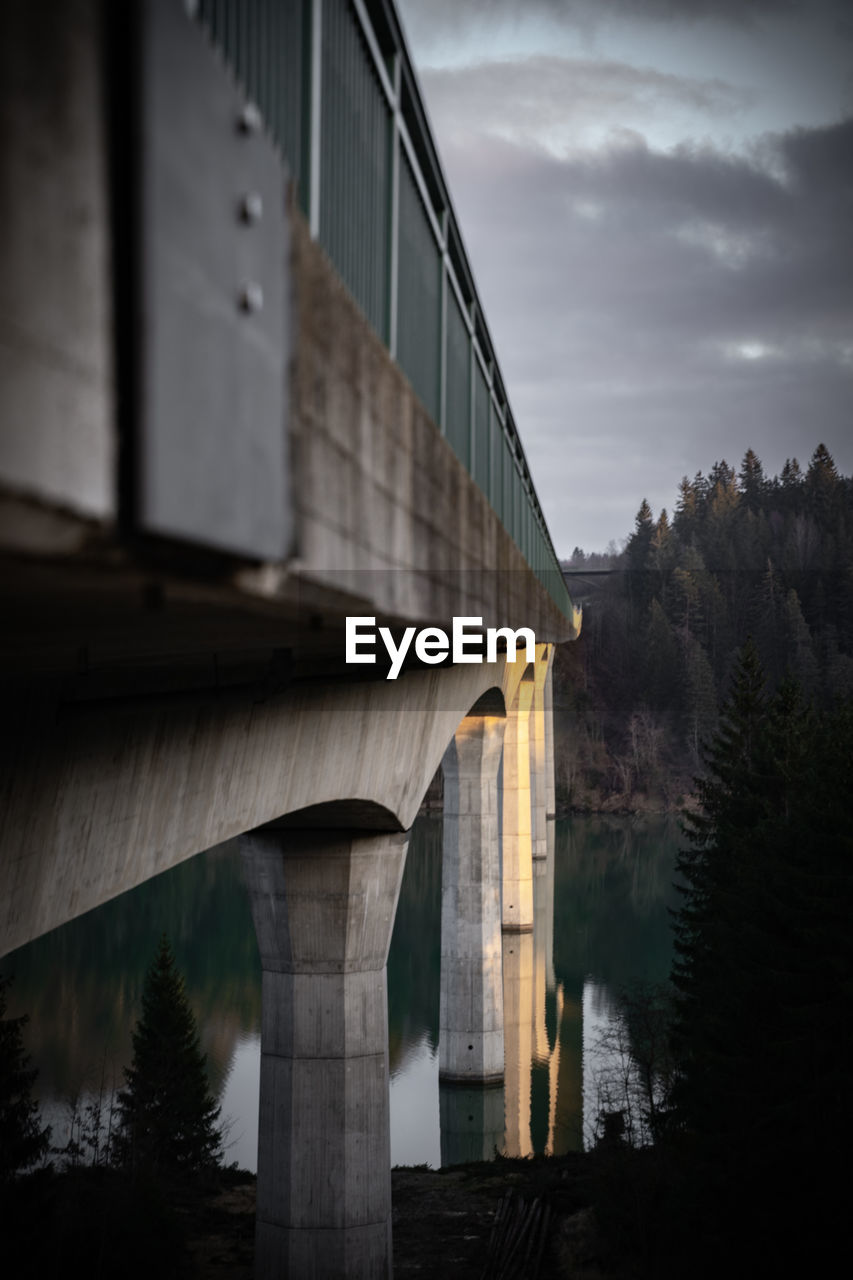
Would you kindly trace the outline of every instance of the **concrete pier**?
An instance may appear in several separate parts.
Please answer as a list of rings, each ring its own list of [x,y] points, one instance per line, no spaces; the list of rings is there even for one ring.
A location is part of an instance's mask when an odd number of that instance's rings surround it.
[[[392,1275],[386,961],[408,843],[407,835],[267,828],[243,836],[241,848],[263,969],[262,1038],[255,1276],[273,1280],[285,1275],[331,1280]]]
[[[501,953],[500,863],[497,780],[506,723],[504,716],[471,714],[462,721],[443,758],[444,788],[444,836],[442,866],[442,920],[440,1010],[440,1079],[460,1082],[495,1083],[502,1081],[504,1052]]]
[[[503,876],[502,926],[506,931],[530,931],[533,927],[531,803],[529,722],[534,693],[534,671],[531,665],[519,686],[517,696],[507,717],[504,745],[503,770],[503,808],[502,812]]]
[[[554,646],[551,650],[552,655],[549,664],[544,687],[545,764],[545,782],[546,814],[548,818],[554,817],[556,808],[555,795],[555,763],[554,742],[553,689]]]
[[[553,645],[537,645],[537,659],[534,670],[534,690],[529,724],[532,856],[534,860],[545,859],[547,854],[546,833],[547,805],[546,727],[545,687],[553,651]]]

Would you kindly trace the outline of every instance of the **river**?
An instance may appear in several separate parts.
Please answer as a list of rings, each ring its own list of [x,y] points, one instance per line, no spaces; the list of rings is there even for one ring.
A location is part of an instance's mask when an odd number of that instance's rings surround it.
[[[578,816],[555,822],[553,863],[537,865],[535,933],[504,936],[506,1076],[503,1088],[475,1091],[438,1085],[442,818],[421,815],[413,829],[388,964],[392,1163],[436,1166],[499,1151],[520,1155],[576,1149],[591,1142],[610,1051],[603,1048],[619,988],[636,981],[662,982],[670,971],[671,939],[667,907],[674,905],[673,868],[680,833],[673,820]],[[260,1043],[260,967],[236,843],[206,852],[2,959],[0,971],[16,975],[9,996],[9,1015],[29,1014],[24,1040],[39,1074],[34,1091],[58,1146],[67,1141],[72,1117],[100,1098],[105,1116],[132,1053],[131,1032],[139,1010],[144,976],[163,931],[170,937],[199,1026],[210,1077],[228,1125],[226,1161],[255,1169]]]

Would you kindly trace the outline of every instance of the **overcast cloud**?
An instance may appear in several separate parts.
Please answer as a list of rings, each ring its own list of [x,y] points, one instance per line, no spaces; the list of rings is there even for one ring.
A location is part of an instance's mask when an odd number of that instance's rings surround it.
[[[464,41],[489,14],[512,6],[455,0],[453,6],[406,0],[400,4],[418,65],[418,39],[427,58],[420,74],[457,211],[519,427],[558,552],[566,556],[577,542],[590,551],[628,534],[641,498],[671,509],[678,480],[724,457],[736,466],[749,446],[773,473],[792,455],[804,462],[824,439],[843,471],[853,471],[853,115],[845,106],[848,46],[838,32],[839,8],[823,4],[821,24],[798,31],[804,68],[811,66],[806,29],[815,49],[837,42],[823,77],[835,76],[835,97],[823,83],[825,121],[802,126],[798,104],[819,101],[807,83],[792,85],[788,110],[781,108],[787,66],[780,26],[758,33],[779,53],[777,100],[768,68],[749,78],[733,5],[608,2],[595,10],[613,15],[614,35],[592,54],[575,41],[571,23],[590,6],[543,0],[515,11],[517,56],[506,39],[494,58],[483,56],[483,40]],[[635,19],[645,11],[649,33],[672,8],[699,16],[692,29],[715,21],[721,33],[714,57],[702,58],[701,40],[680,55],[668,45],[658,60]],[[796,22],[800,7],[769,2],[748,5],[750,22]],[[752,110],[770,104],[780,127],[752,134],[742,126]],[[564,44],[522,24],[556,14],[568,34]],[[739,75],[729,78],[719,60],[728,39]],[[415,36],[426,12],[432,16],[428,35]],[[618,19],[630,10],[633,28],[619,28]]]

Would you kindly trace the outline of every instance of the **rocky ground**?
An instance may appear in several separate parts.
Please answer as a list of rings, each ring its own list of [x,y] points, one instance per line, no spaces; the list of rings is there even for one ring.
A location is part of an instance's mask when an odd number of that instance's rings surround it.
[[[243,1171],[223,1170],[206,1186],[187,1187],[135,1182],[113,1169],[85,1168],[57,1174],[47,1170],[0,1189],[0,1217],[4,1224],[4,1274],[19,1280],[62,1280],[79,1272],[91,1280],[119,1276],[124,1280],[253,1280],[255,1177]],[[631,1280],[616,1268],[597,1230],[591,1202],[595,1165],[590,1156],[577,1153],[560,1157],[495,1161],[436,1171],[424,1167],[395,1169],[392,1174],[394,1263],[395,1279],[440,1277],[444,1280],[541,1280],[570,1276],[577,1280]]]
[[[590,1203],[588,1164],[584,1156],[576,1155],[549,1159],[518,1161],[504,1159],[437,1172],[424,1167],[395,1169],[392,1176],[394,1260],[394,1279],[439,1277],[449,1280],[500,1276],[574,1277],[578,1280],[617,1280],[597,1233]],[[235,1182],[187,1212],[188,1249],[193,1276],[208,1279],[251,1280],[253,1270],[254,1179]]]

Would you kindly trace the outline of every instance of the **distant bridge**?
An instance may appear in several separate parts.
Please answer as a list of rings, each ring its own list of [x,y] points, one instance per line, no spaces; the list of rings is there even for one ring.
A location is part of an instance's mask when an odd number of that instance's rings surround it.
[[[0,653],[5,706],[0,824],[0,955],[216,843],[241,835],[265,975],[258,1217],[258,1274],[385,1275],[390,1267],[385,961],[409,831],[431,776],[445,760],[446,890],[460,918],[446,964],[442,1064],[445,1077],[488,1080],[503,1071],[499,931],[532,927],[532,860],[546,855],[546,815],[554,809],[549,670],[553,646],[579,630],[530,475],[394,7],[388,0],[139,0],[120,6],[53,0],[5,5],[0,20],[3,226],[0,281],[0,578],[6,610]],[[406,626],[450,628],[454,615],[536,632],[536,663],[432,663],[412,657],[393,683],[382,668],[344,664],[344,619],[368,615],[398,636]]]

